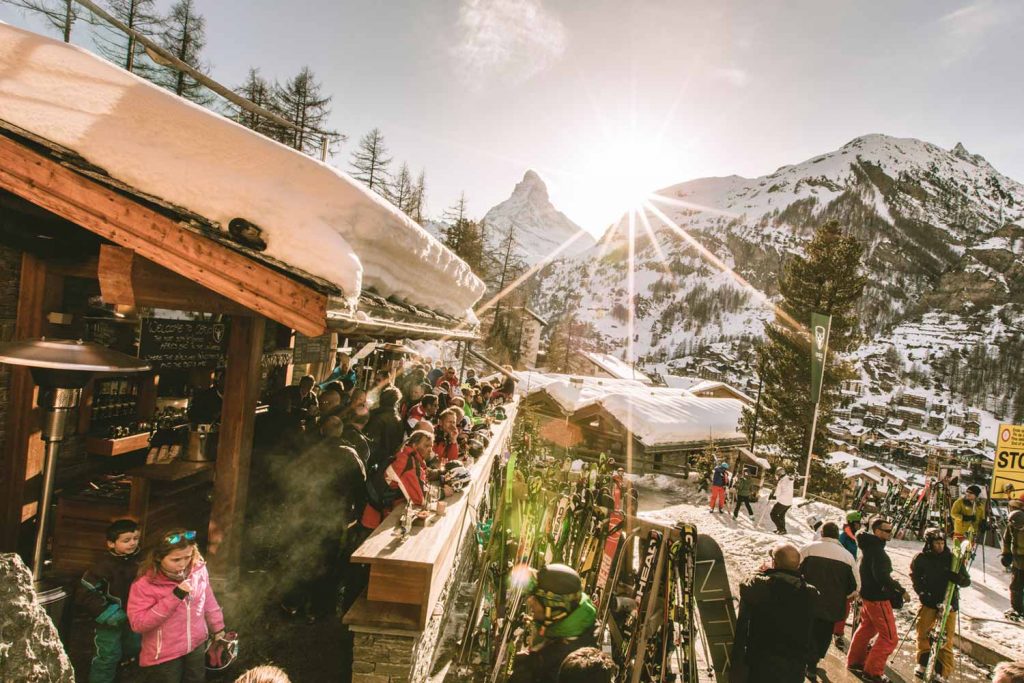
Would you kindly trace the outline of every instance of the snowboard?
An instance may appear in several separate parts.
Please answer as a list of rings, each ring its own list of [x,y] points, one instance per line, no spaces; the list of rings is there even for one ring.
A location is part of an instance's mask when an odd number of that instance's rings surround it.
[[[728,681],[731,664],[730,658],[736,629],[736,614],[724,558],[719,545],[712,537],[698,533],[695,546],[694,581],[693,591],[700,619],[706,639],[717,681],[722,682]]]

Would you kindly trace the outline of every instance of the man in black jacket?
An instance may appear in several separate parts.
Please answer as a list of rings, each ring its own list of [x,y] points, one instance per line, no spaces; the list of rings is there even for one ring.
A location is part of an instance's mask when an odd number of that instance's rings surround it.
[[[951,583],[958,587],[966,587],[972,582],[962,562],[957,573],[952,570],[952,551],[947,547],[945,536],[941,529],[931,528],[926,531],[924,549],[913,558],[911,565],[911,575],[914,589],[920,599],[921,607],[917,624],[917,672],[922,678],[927,667],[931,646],[930,634],[936,621],[941,617],[947,587]],[[935,666],[936,681],[942,681],[949,677],[954,668],[953,641],[957,617],[959,589],[953,588],[951,611],[945,625],[945,638]]]
[[[793,544],[783,543],[772,549],[772,568],[762,570],[739,585],[740,601],[736,635],[732,653],[733,674],[729,680],[771,683],[798,683],[803,680],[809,656],[809,640],[818,591],[804,580],[799,573],[800,553]]]
[[[870,530],[858,533],[857,540],[862,556],[860,570],[862,607],[861,612],[861,623],[851,641],[846,667],[868,681],[884,681],[884,671],[887,659],[895,649],[898,642],[898,636],[892,607],[900,608],[910,595],[892,577],[892,563],[885,551],[885,546],[892,534],[892,522],[882,517],[875,517],[870,524]],[[873,646],[871,641],[877,634],[877,638]]]
[[[388,386],[380,392],[379,406],[371,411],[364,433],[371,442],[371,454],[370,465],[375,466],[389,462],[391,457],[395,455],[402,446],[405,439],[405,427],[398,413],[398,407],[401,397],[401,392],[395,386]]]
[[[806,581],[817,589],[820,595],[815,608],[807,670],[807,678],[812,681],[817,681],[817,665],[827,652],[832,638],[835,622],[844,618],[847,600],[855,596],[857,591],[856,562],[850,554],[839,542],[839,526],[833,522],[827,522],[821,526],[822,539],[805,546],[801,551],[800,573]]]

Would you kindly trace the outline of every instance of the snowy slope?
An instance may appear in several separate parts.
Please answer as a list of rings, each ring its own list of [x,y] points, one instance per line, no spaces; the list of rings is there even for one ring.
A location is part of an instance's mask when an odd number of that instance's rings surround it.
[[[594,245],[594,238],[552,205],[545,183],[535,171],[527,170],[521,182],[517,184],[509,198],[490,209],[483,218],[486,225],[485,238],[490,250],[501,253],[506,247],[509,231],[513,231],[514,251],[530,266],[564,247],[560,254],[566,256],[578,256]]]
[[[467,265],[402,213],[344,173],[253,132],[217,114],[178,97],[82,49],[0,23],[0,64],[5,74],[0,84],[0,118],[71,150],[130,186],[185,208],[223,226],[239,216],[261,227],[268,255],[339,285],[351,302],[357,298],[362,287],[461,317],[466,316],[485,288]]]

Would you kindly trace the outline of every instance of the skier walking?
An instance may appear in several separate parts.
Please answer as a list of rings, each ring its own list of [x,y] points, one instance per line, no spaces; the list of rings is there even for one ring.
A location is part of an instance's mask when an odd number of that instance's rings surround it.
[[[818,591],[799,574],[800,552],[793,544],[783,543],[774,547],[771,553],[772,566],[758,572],[740,585],[740,600],[735,639],[733,647],[730,681],[756,683],[798,683],[803,680],[809,651],[808,643]]]
[[[956,500],[950,508],[950,515],[953,520],[953,538],[956,543],[970,535],[972,539],[976,537],[979,531],[979,527],[982,517],[982,508],[978,500],[982,488],[976,485],[967,486],[965,494]]]
[[[800,573],[807,582],[817,588],[820,596],[815,606],[806,675],[810,681],[817,681],[817,663],[825,657],[832,639],[835,624],[845,613],[849,600],[855,596],[858,589],[855,559],[839,544],[839,527],[833,522],[827,522],[821,526],[821,540],[813,542],[801,549]]]
[[[898,637],[893,611],[894,607],[899,609],[910,596],[892,577],[892,563],[885,550],[886,543],[891,538],[893,527],[891,520],[881,517],[877,517],[872,520],[869,531],[861,531],[856,538],[862,554],[860,569],[862,607],[861,612],[861,622],[852,639],[847,659],[847,668],[862,679],[876,683],[886,680],[883,674],[887,659],[896,648]],[[877,635],[874,645],[869,643]]]
[[[709,499],[710,512],[715,512],[716,506],[719,513],[724,513],[725,499],[725,489],[728,484],[728,472],[729,466],[727,462],[723,462],[714,468],[712,475],[712,482],[710,500]]]
[[[921,603],[917,624],[917,677],[924,677],[931,650],[931,634],[933,627],[943,614],[945,595],[950,582],[961,588],[970,585],[971,579],[963,563],[957,572],[952,572],[953,554],[947,546],[944,532],[938,528],[930,528],[925,532],[923,549],[912,560],[910,569],[914,589]],[[945,625],[945,638],[935,666],[936,676],[934,680],[941,682],[947,680],[954,668],[953,641],[958,609],[958,589],[954,589],[951,606]]]
[[[787,534],[786,525],[786,515],[793,502],[793,493],[794,481],[788,469],[783,472],[777,483],[772,497],[777,500],[770,513],[770,517],[776,527],[776,533],[782,535]]]
[[[1019,621],[1024,620],[1024,495],[1010,501],[1009,506],[1010,512],[1002,539],[1001,562],[1003,566],[1011,569],[1012,575],[1010,586],[1011,609],[1005,613],[1008,619]]]
[[[582,592],[582,583],[579,574],[569,566],[562,564],[550,564],[540,569],[527,604],[536,628],[536,637],[530,647],[516,654],[509,683],[557,683],[559,670],[566,656],[581,648],[596,646],[594,627],[596,619],[596,608],[587,595]]]
[[[745,505],[748,512],[752,518],[754,514],[750,504],[756,499],[757,489],[757,485],[752,476],[749,468],[743,468],[739,477],[734,484],[736,496],[736,501],[733,516],[735,520],[738,515],[741,505]]]

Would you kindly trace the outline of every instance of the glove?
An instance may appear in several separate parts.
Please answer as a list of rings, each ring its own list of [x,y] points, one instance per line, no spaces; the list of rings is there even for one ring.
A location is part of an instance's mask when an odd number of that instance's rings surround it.
[[[99,624],[111,626],[119,626],[127,621],[127,616],[121,606],[116,604],[109,604],[101,614],[96,617],[95,621]]]
[[[1000,559],[1002,566],[1007,568],[1011,566],[1013,562],[1013,556],[1008,553],[1001,555]]]

